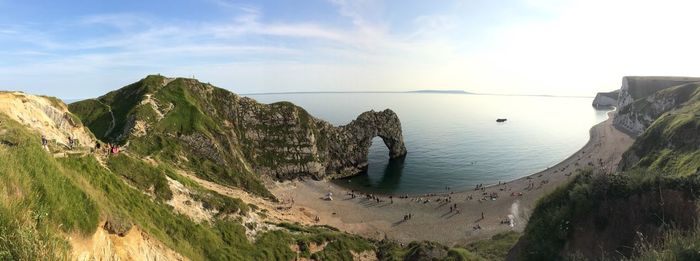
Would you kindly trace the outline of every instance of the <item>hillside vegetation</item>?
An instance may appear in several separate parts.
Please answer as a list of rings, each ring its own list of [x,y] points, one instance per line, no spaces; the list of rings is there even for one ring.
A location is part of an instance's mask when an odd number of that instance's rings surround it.
[[[260,179],[240,157],[241,152],[235,141],[227,137],[221,125],[223,119],[216,119],[202,111],[203,106],[214,106],[208,101],[200,100],[204,97],[191,93],[199,87],[201,92],[202,85],[189,86],[186,79],[171,80],[161,76],[150,76],[144,79],[98,98],[74,103],[69,105],[70,110],[78,115],[87,127],[101,140],[117,144],[124,144],[128,142],[128,148],[132,153],[153,158],[188,170],[206,179],[219,183],[242,188],[261,196],[273,197],[263,185]]]
[[[588,169],[567,186],[559,188],[539,201],[520,240],[509,253],[509,260],[589,259],[694,260],[700,259],[697,242],[698,234],[698,200],[700,189],[700,83],[686,83],[678,86],[659,88],[654,92],[643,93],[632,88],[628,90],[638,95],[637,99],[619,110],[618,114],[648,125],[629,150],[624,153],[616,175],[599,175]]]
[[[669,97],[680,104],[659,115],[628,151],[624,154],[621,170],[640,168],[659,171],[667,175],[684,176],[697,173],[700,169],[700,151],[698,146],[700,142],[700,84],[696,83],[678,86],[661,91],[657,96]],[[649,106],[645,98],[635,102],[631,109],[646,111]]]
[[[165,165],[152,166],[126,155],[121,155],[109,158],[107,164],[112,170],[104,168],[93,155],[78,155],[61,158],[55,158],[40,146],[39,134],[0,114],[0,174],[0,235],[0,259],[21,260],[55,259],[60,260],[70,257],[71,246],[67,237],[89,237],[105,220],[112,222],[112,226],[132,227],[137,226],[170,248],[188,258],[195,260],[291,260],[298,255],[311,256],[308,252],[295,253],[289,246],[311,242],[319,244],[327,242],[332,246],[314,254],[318,256],[352,256],[349,251],[361,252],[375,249],[370,241],[323,227],[307,228],[282,224],[273,224],[277,229],[262,232],[252,241],[245,236],[246,229],[238,218],[228,215],[203,223],[198,223],[183,215],[175,213],[171,207],[163,202],[172,194],[164,182],[166,176],[182,180]],[[200,191],[200,199],[231,214],[243,215],[252,210],[240,200],[228,198],[200,188],[191,188]]]

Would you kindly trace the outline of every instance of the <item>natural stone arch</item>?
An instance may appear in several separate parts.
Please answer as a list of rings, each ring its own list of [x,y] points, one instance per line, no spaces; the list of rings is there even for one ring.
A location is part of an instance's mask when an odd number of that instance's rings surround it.
[[[389,150],[390,159],[394,159],[404,157],[407,152],[403,139],[401,123],[396,113],[389,109],[380,112],[372,111],[364,112],[347,125],[341,127],[330,147],[330,155],[332,159],[327,166],[326,173],[332,177],[342,177],[354,175],[366,169],[368,165],[368,157],[369,149],[372,144],[372,139],[376,137],[380,137]]]

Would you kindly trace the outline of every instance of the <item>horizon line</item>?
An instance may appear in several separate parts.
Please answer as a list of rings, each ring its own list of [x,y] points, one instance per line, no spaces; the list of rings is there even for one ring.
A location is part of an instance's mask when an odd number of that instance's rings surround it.
[[[497,93],[478,93],[461,90],[416,90],[412,91],[297,91],[275,92],[266,92],[244,93],[234,93],[240,96],[272,95],[299,94],[361,94],[365,93],[369,94],[373,93],[382,94],[442,94],[465,95],[474,95],[497,96],[518,96],[541,97],[573,98],[593,98],[596,96],[570,95],[561,95],[539,94],[519,94]],[[100,98],[99,97],[79,98],[65,98],[56,97],[64,101],[79,101]]]
[[[539,94],[515,94],[493,93],[478,93],[461,90],[416,90],[412,91],[296,91],[274,92],[241,93],[237,95],[245,96],[266,95],[295,94],[333,94],[354,93],[358,94],[367,93],[383,93],[406,94],[416,93],[421,94],[444,94],[467,95],[477,95],[500,96],[523,96],[546,97],[575,98],[593,98],[596,96],[570,95],[561,95]]]

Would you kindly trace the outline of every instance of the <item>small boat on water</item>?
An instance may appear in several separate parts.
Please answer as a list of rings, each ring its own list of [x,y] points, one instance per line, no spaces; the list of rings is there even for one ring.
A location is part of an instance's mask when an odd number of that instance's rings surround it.
[[[505,118],[499,118],[495,121],[498,122],[504,122],[508,120]]]

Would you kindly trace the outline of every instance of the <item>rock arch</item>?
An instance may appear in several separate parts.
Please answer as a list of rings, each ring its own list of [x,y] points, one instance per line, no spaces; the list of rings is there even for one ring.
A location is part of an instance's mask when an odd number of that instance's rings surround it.
[[[368,154],[373,138],[380,137],[389,150],[390,159],[394,159],[404,157],[407,153],[403,138],[401,123],[396,113],[389,109],[381,111],[373,111],[364,112],[347,125],[339,127],[334,139],[331,140],[329,155],[331,159],[326,169],[327,176],[334,178],[352,176],[366,169],[368,165]]]

